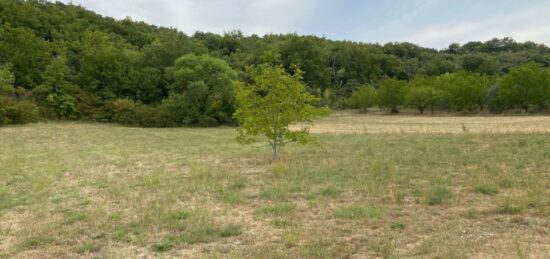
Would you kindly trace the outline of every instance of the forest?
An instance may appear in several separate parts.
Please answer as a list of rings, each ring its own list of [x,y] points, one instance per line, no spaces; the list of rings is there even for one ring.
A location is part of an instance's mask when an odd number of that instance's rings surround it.
[[[236,108],[233,87],[235,81],[250,82],[247,67],[269,64],[282,67],[291,74],[297,66],[303,73],[303,81],[308,92],[318,98],[318,106],[328,106],[334,109],[357,108],[364,112],[371,106],[379,106],[391,113],[397,113],[401,107],[415,108],[419,111],[471,113],[486,112],[547,113],[550,105],[550,47],[532,42],[517,42],[510,38],[497,38],[483,42],[475,41],[462,44],[453,43],[441,50],[426,48],[407,42],[392,42],[384,44],[331,40],[327,38],[309,35],[285,34],[245,35],[239,31],[231,31],[221,35],[205,32],[187,35],[174,28],[159,27],[128,18],[120,20],[102,16],[79,6],[38,0],[2,0],[0,4],[0,125],[24,123],[40,120],[77,120],[120,123],[134,126],[159,127],[236,125],[233,115]]]

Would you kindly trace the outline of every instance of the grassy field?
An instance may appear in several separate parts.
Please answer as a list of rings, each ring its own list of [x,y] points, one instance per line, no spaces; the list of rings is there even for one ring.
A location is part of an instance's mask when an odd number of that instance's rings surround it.
[[[547,258],[550,252],[550,117],[473,117],[418,117],[370,116],[338,113],[320,122],[315,131],[321,146],[289,146],[283,150],[283,162],[270,164],[270,149],[238,145],[234,140],[235,130],[231,128],[199,129],[144,129],[102,124],[48,123],[0,128],[0,257],[40,258],[57,257],[87,257],[132,258],[148,257],[253,258],[377,258]],[[498,120],[517,124],[517,130],[499,128]],[[490,121],[497,134],[475,129],[477,125],[484,126]],[[346,131],[344,127],[367,124],[367,131]],[[533,119],[544,131],[525,133],[523,128],[533,127]],[[418,129],[400,126],[408,122]]]
[[[442,114],[435,116],[420,116],[414,111],[407,111],[398,115],[387,115],[387,111],[379,111],[375,109],[367,115],[363,114],[358,114],[357,111],[336,111],[329,117],[324,118],[318,121],[311,133],[336,134],[378,134],[401,133],[428,134],[453,134],[474,133],[483,133],[487,134],[498,133],[550,133],[550,121],[549,116],[539,115],[505,115],[495,116],[485,115],[463,116],[451,116],[447,114]]]

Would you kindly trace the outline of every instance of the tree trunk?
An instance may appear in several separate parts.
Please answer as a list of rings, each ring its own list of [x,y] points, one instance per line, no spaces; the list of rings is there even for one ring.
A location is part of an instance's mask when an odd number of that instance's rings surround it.
[[[278,162],[280,159],[280,146],[276,143],[275,143],[273,144],[272,145],[273,152],[272,157],[272,162]]]
[[[396,106],[393,106],[391,109],[390,113],[393,114],[395,114],[399,112]]]

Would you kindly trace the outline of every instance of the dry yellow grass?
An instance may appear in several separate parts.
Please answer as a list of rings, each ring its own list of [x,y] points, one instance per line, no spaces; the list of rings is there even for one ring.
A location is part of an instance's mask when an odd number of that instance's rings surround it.
[[[319,119],[311,129],[310,133],[331,134],[387,134],[402,133],[425,134],[459,134],[467,132],[470,133],[546,133],[550,132],[550,116],[545,116],[541,115],[535,116],[486,116],[482,115],[476,116],[452,116],[438,115],[434,116],[426,115],[389,115],[378,112],[363,114],[353,111],[336,111],[330,116],[325,118]]]
[[[520,254],[533,258],[545,258],[550,252],[550,137],[550,133],[476,134],[371,134],[317,134],[322,147],[290,145],[283,150],[283,161],[275,164],[269,163],[269,149],[238,145],[234,140],[236,133],[234,128],[213,128],[143,129],[104,124],[62,123],[44,123],[0,128],[0,258],[374,258],[518,258]],[[365,115],[347,112],[338,112],[318,123],[344,125],[346,121],[361,121],[380,117],[380,126],[390,127],[387,121],[406,116]],[[441,117],[410,117],[411,121],[437,119]],[[223,231],[233,225],[241,226],[235,231]],[[484,118],[463,118],[475,121]]]

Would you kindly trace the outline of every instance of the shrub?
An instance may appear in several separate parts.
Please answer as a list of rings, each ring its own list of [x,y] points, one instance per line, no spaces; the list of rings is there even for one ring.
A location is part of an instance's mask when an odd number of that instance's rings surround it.
[[[527,64],[513,68],[509,73],[503,76],[500,80],[500,90],[498,94],[504,99],[509,106],[520,108],[526,111],[542,111],[550,98],[550,71],[536,63],[531,62]]]
[[[136,104],[133,100],[127,99],[118,99],[113,102],[113,119],[114,121],[119,123],[131,125],[135,125],[136,123]]]
[[[10,123],[15,124],[21,124],[33,122],[37,121],[39,118],[39,110],[37,106],[30,101],[26,100],[24,101],[17,102],[10,106],[5,109],[5,115],[7,119]]]
[[[369,85],[358,88],[353,91],[351,96],[348,102],[351,107],[360,109],[360,112],[366,112],[369,107],[373,106],[377,103],[378,99],[378,95],[376,89]]]
[[[406,83],[407,82],[393,79],[387,79],[382,82],[378,91],[378,98],[379,106],[381,107],[390,109],[390,113],[395,113],[399,112],[398,107],[399,105],[403,104],[405,93]]]
[[[485,99],[486,105],[491,113],[500,113],[506,110],[507,106],[501,95],[499,95],[500,87],[498,84],[496,84],[491,87],[490,87],[488,91]]]

